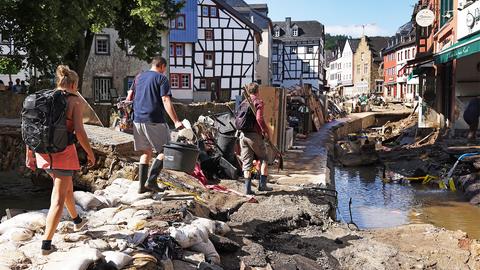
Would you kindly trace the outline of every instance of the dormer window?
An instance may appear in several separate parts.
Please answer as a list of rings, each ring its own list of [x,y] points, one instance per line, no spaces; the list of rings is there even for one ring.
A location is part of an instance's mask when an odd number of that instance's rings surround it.
[[[274,36],[276,37],[280,37],[280,29],[275,29],[274,32]]]
[[[297,29],[296,27],[292,29],[292,35],[295,37],[299,36],[298,35],[298,27]]]

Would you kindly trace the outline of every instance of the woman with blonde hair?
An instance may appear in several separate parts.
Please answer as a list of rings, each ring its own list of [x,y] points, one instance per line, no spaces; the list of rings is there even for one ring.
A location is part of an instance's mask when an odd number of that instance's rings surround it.
[[[36,168],[44,169],[53,179],[53,186],[51,198],[51,204],[48,212],[45,231],[41,249],[43,255],[47,255],[57,250],[51,243],[62,214],[65,205],[73,221],[75,231],[79,231],[83,228],[87,221],[79,216],[75,208],[75,203],[73,193],[73,180],[74,172],[80,169],[80,165],[76,148],[74,143],[70,143],[62,152],[47,154],[34,153],[27,146],[27,166],[33,170]],[[83,112],[84,102],[77,94],[77,90],[79,77],[75,71],[70,70],[68,66],[61,65],[57,67],[56,74],[57,86],[55,91],[63,91],[66,96],[67,105],[66,112],[66,124],[69,133],[74,135],[87,154],[88,158],[88,165],[92,167],[95,163],[95,157],[84,128],[83,123]]]

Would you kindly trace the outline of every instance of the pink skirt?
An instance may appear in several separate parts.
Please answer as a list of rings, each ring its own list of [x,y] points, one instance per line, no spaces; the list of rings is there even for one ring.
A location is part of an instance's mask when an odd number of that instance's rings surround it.
[[[70,170],[80,170],[80,166],[77,152],[76,148],[74,144],[68,146],[64,151],[58,153],[48,154],[43,154],[35,153],[37,168],[44,169]]]

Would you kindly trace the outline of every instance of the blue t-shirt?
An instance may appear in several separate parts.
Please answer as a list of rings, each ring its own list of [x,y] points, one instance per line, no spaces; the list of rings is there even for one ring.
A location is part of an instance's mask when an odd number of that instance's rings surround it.
[[[160,73],[153,71],[146,71],[137,76],[134,87],[134,101],[133,105],[134,109],[134,122],[139,123],[165,123],[165,111],[162,99],[163,96],[171,96],[171,94],[169,82],[166,76]]]

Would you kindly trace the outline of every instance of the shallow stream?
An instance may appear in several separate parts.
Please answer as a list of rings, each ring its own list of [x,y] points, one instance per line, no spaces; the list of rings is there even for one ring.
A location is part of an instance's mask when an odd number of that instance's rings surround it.
[[[349,201],[352,197],[352,204],[351,208],[353,221],[362,229],[375,228],[385,228],[414,223],[428,223],[451,230],[461,230],[466,232],[470,237],[480,239],[480,208],[469,204],[460,192],[446,191],[420,185],[385,183],[381,180],[382,168],[376,167],[359,167],[353,168],[335,167],[333,172],[338,193],[338,200],[337,219],[346,222],[350,222]]]

